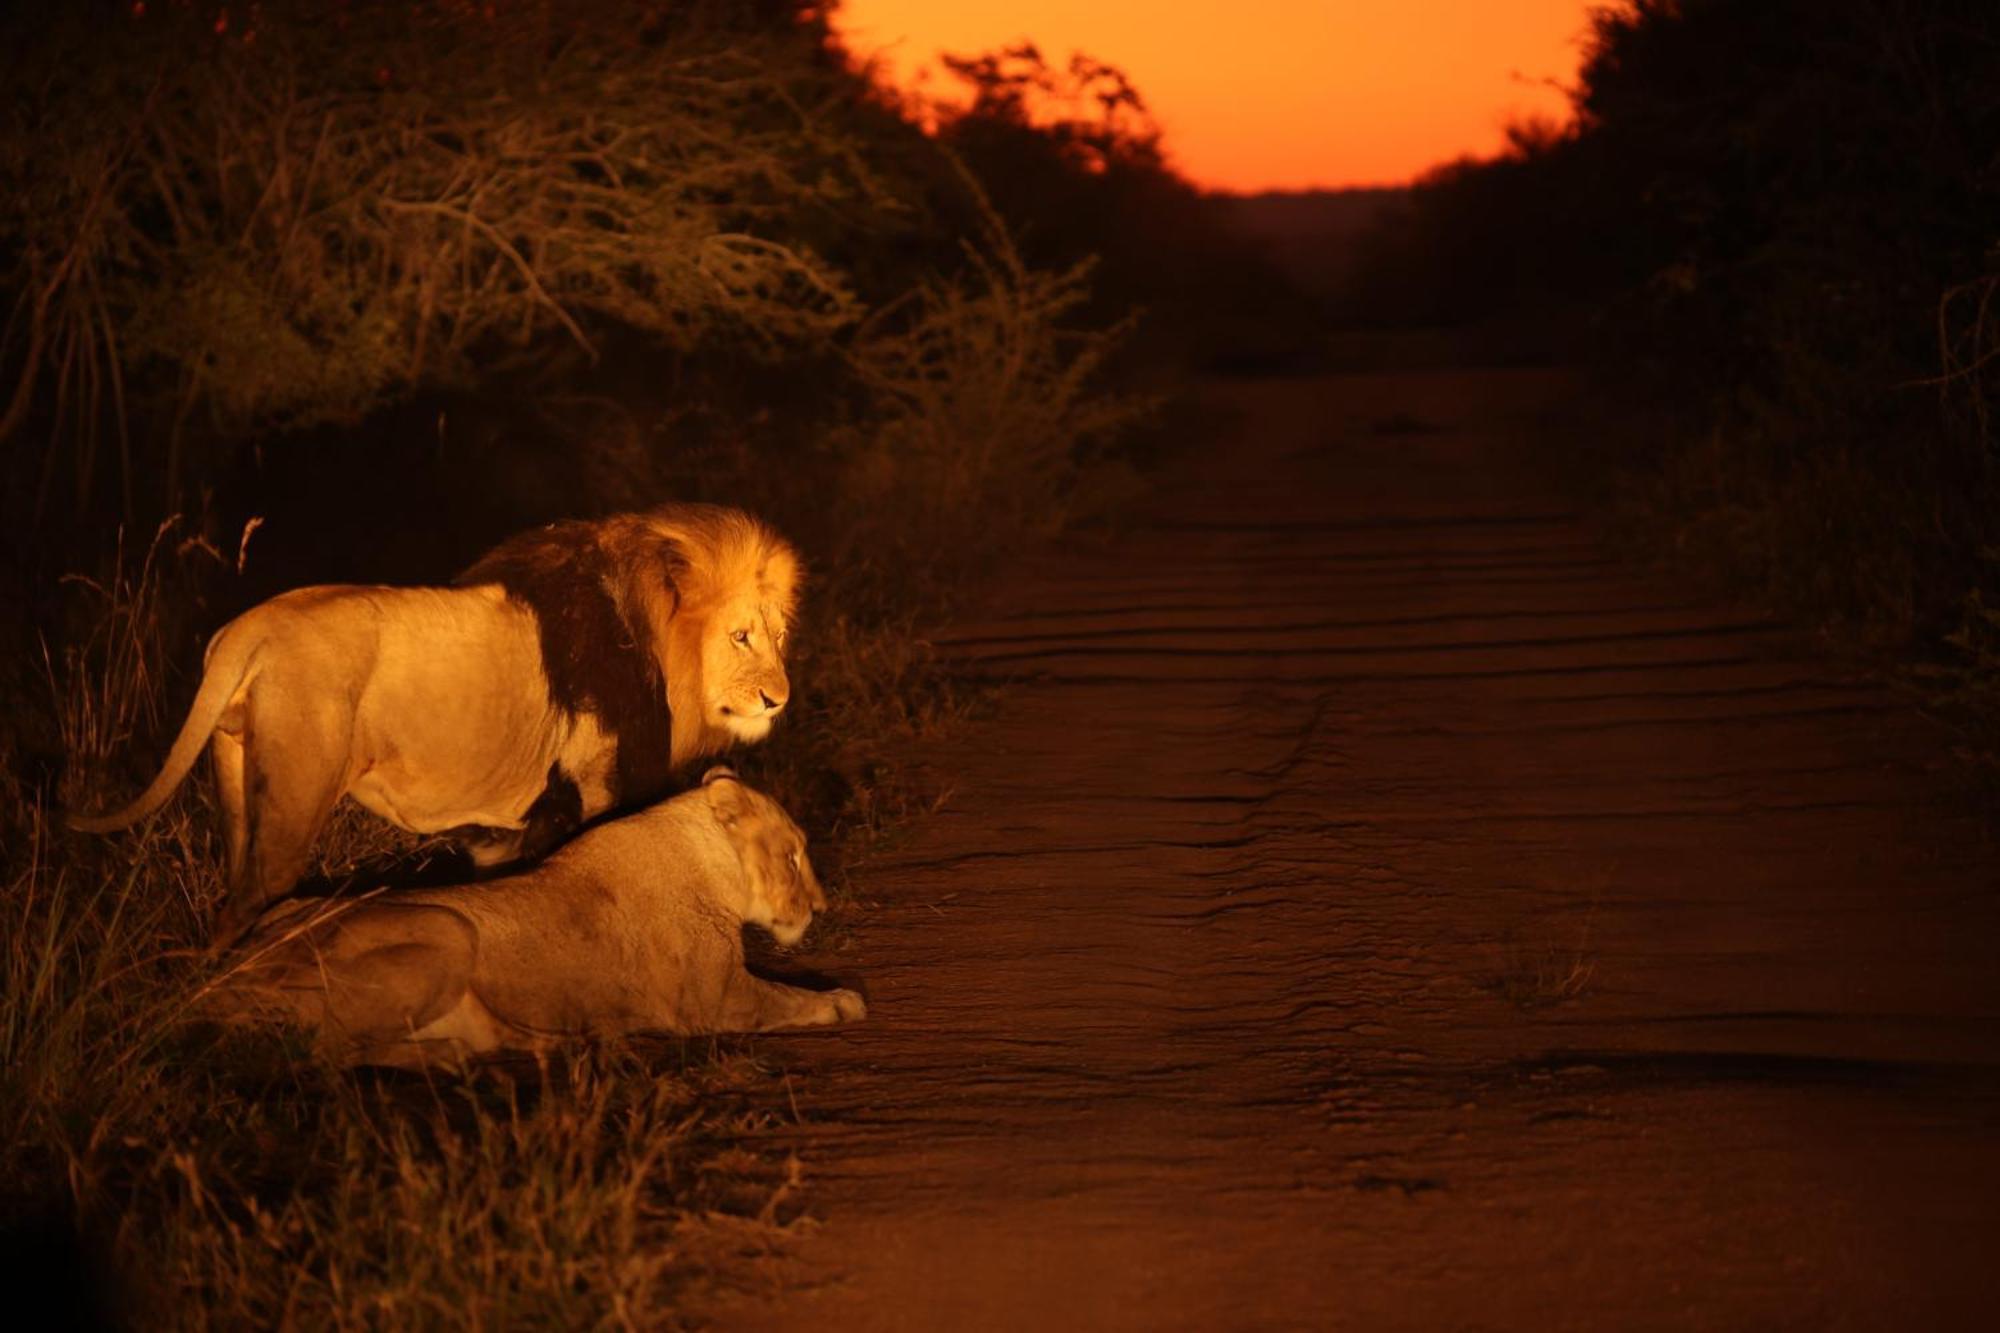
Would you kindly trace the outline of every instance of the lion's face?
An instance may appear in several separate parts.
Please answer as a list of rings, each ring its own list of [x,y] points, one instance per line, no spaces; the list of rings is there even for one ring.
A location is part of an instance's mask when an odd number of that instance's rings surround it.
[[[708,725],[740,741],[753,743],[764,739],[789,700],[789,683],[783,660],[790,631],[782,610],[751,592],[725,602],[710,612],[701,639],[702,672]]]
[[[702,779],[711,810],[734,846],[749,883],[751,906],[744,919],[768,929],[780,944],[791,945],[801,939],[816,910],[825,910],[827,902],[806,853],[805,834],[777,803],[741,783],[729,768],[717,766]]]

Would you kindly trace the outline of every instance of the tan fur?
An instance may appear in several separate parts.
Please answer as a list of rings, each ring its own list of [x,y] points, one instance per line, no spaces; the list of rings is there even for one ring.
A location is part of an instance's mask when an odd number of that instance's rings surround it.
[[[741,925],[764,925],[783,943],[795,943],[825,899],[804,852],[804,837],[779,806],[720,768],[700,788],[582,835],[535,869],[512,878],[447,889],[397,892],[326,908],[299,901],[278,905],[261,919],[209,1000],[209,1012],[228,1019],[278,1018],[314,1029],[323,1053],[338,1063],[412,1067],[463,1063],[468,1057],[503,1050],[539,1051],[566,1037],[656,1031],[695,1034],[836,1023],[865,1017],[866,1003],[852,990],[816,992],[757,979],[745,969]]]
[[[131,805],[100,816],[71,815],[70,827],[94,833],[124,828],[163,806],[209,744],[228,829],[230,897],[223,932],[293,886],[342,794],[406,829],[429,834],[468,826],[520,831],[554,764],[577,783],[585,820],[614,804],[617,747],[600,718],[552,703],[535,616],[492,583],[458,588],[314,587],[275,597],[226,625],[211,641],[197,698],[158,777]],[[739,741],[761,741],[790,696],[782,656],[795,604],[800,569],[791,548],[748,514],[712,506],[686,505],[605,520],[592,528],[622,574],[614,598],[651,632],[642,647],[658,662],[672,712],[671,763],[681,768]],[[506,860],[518,842],[496,844]]]

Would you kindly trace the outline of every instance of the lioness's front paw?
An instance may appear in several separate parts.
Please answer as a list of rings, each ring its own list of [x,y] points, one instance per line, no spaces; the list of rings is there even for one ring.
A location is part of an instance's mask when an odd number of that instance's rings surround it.
[[[832,1003],[836,1022],[849,1022],[860,1021],[866,1017],[867,1009],[866,1002],[860,994],[852,990],[843,988],[832,991],[827,995]]]

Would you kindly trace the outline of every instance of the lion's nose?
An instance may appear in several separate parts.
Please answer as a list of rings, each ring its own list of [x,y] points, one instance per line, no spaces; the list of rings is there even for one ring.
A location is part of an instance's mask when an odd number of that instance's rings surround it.
[[[775,699],[767,692],[760,688],[760,696],[766,712],[775,713],[783,709],[786,701],[782,699]]]

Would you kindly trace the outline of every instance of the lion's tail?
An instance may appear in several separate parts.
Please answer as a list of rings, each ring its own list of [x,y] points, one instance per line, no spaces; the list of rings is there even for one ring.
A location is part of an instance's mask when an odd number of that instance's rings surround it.
[[[258,635],[232,634],[241,621],[224,628],[211,643],[201,684],[188,715],[159,774],[137,798],[119,810],[97,815],[69,812],[65,821],[70,829],[97,834],[118,831],[158,811],[187,776],[247,674]]]

